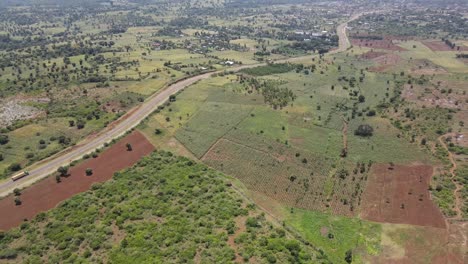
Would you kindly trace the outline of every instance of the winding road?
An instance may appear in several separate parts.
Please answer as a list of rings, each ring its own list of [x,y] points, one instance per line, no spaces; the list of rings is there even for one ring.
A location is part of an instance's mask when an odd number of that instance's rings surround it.
[[[73,161],[81,159],[85,154],[89,154],[99,148],[103,147],[105,143],[109,143],[113,140],[123,135],[128,131],[136,126],[153,112],[162,104],[168,100],[169,96],[201,80],[211,78],[212,72],[199,75],[182,80],[170,85],[159,92],[151,96],[142,104],[134,108],[121,118],[99,133],[88,137],[78,144],[62,151],[25,169],[29,171],[29,175],[16,181],[9,179],[0,182],[0,197],[4,197],[12,193],[15,188],[25,188],[46,177],[57,171],[60,166],[65,166],[69,164]],[[358,18],[362,14],[358,14],[352,16],[348,21],[341,24],[337,27],[337,34],[339,38],[339,45],[338,49],[332,50],[327,54],[333,54],[345,51],[352,46],[351,45],[346,33],[348,23]],[[258,67],[266,63],[260,63],[231,68],[230,71],[237,71],[247,68]],[[300,57],[282,60],[276,62],[291,62],[310,58],[310,55],[305,57]]]

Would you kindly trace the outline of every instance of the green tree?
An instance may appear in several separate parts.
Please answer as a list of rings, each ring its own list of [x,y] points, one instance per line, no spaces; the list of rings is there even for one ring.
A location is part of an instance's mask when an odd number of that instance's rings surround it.
[[[349,251],[346,251],[345,256],[345,261],[348,263],[352,263],[352,257],[353,259],[352,255],[352,251],[351,250],[347,250]]]
[[[358,99],[360,103],[366,102],[365,101],[365,96],[363,95],[359,95]]]
[[[77,119],[76,125],[78,129],[81,129],[85,127],[86,123],[83,119],[79,119],[78,121]]]
[[[58,168],[57,171],[60,175],[61,176],[66,176],[68,173],[68,167],[66,166],[62,166]]]
[[[19,163],[15,163],[11,164],[8,168],[8,170],[13,171],[13,172],[21,170],[22,167],[21,166]]]
[[[85,172],[87,176],[91,176],[93,174],[93,170],[91,168],[87,168],[85,171]]]
[[[359,125],[357,129],[355,130],[354,134],[358,136],[365,137],[369,137],[373,135],[373,129],[370,125],[366,124],[361,124],[363,125]]]
[[[9,141],[9,136],[4,134],[0,134],[0,145],[4,145],[8,143]]]

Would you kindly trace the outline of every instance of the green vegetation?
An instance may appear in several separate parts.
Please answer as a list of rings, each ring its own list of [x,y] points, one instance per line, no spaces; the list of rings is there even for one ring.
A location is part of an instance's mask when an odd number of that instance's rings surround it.
[[[463,202],[462,208],[461,209],[464,217],[468,217],[468,166],[464,166],[456,170],[457,180],[462,187],[462,188],[459,192],[459,194]]]
[[[229,263],[233,261],[237,253],[246,261],[253,259],[263,262],[294,263],[314,263],[321,262],[315,258],[320,254],[290,236],[284,229],[269,222],[253,206],[249,205],[236,193],[223,175],[185,158],[177,157],[167,152],[158,152],[142,160],[133,168],[116,174],[112,181],[101,184],[95,184],[91,190],[65,201],[57,208],[45,213],[40,213],[33,221],[23,223],[21,227],[0,234],[0,258],[15,260],[21,259],[27,262],[36,262],[45,261],[94,263],[104,259],[114,263],[175,263],[200,261]],[[227,242],[233,238],[233,244]]]
[[[256,76],[262,76],[274,74],[285,73],[293,70],[297,67],[296,66],[292,64],[280,63],[282,64],[270,64],[265,66],[261,66],[253,68],[245,69],[241,70],[241,72],[251,75]]]
[[[199,158],[202,157],[215,142],[230,130],[234,128],[239,122],[246,118],[251,110],[251,108],[227,103],[207,103],[203,108],[203,110],[197,112],[197,114],[193,116],[183,129],[180,130],[176,135],[177,139],[184,144],[191,150],[193,154]]]
[[[463,216],[468,215],[466,126],[466,84],[468,69],[466,65],[466,7],[457,4],[455,9],[440,1],[409,1],[407,6],[390,1],[231,0],[225,1],[122,1],[6,0],[0,4],[0,178],[4,178],[62,150],[101,130],[152,95],[176,80],[207,72],[215,73],[172,96],[138,127],[157,148],[195,159],[236,179],[230,179],[189,159],[172,156],[169,152],[160,152],[142,160],[136,167],[117,174],[115,178],[67,201],[57,208],[0,236],[0,258],[13,262],[142,263],[226,263],[235,261],[261,263],[352,263],[393,261],[392,257],[409,261],[432,261],[430,257],[409,256],[423,247],[435,251],[418,231],[367,222],[357,217],[366,217],[361,207],[368,180],[376,163],[409,165],[419,163],[433,165],[435,174],[429,185],[434,200],[446,216],[457,217],[455,193],[462,201]],[[282,228],[271,222],[252,205],[243,200],[230,181],[238,181],[247,188],[246,193],[268,209],[275,206],[289,211],[275,216],[286,222]],[[326,53],[338,45],[337,25],[348,19],[345,14],[357,14],[365,10],[385,10],[364,14],[347,27],[353,47],[338,53]],[[68,167],[60,167],[54,176],[59,183],[68,173]],[[453,154],[458,167],[453,178],[450,170],[454,168],[448,154]],[[18,189],[14,202],[21,207],[21,193]],[[93,178],[93,168],[87,168],[82,174]],[[293,229],[303,235],[302,239],[289,233]],[[126,144],[126,151],[133,151],[132,145]],[[97,151],[83,158],[97,157]],[[249,69],[245,64],[258,64]]]
[[[381,251],[381,236],[382,228],[380,224],[373,223],[353,218],[349,218],[309,211],[302,210],[297,208],[291,208],[286,217],[286,223],[289,224],[305,236],[305,238],[317,247],[324,251],[325,253],[333,263],[344,263],[347,255],[349,255],[348,251],[353,252],[353,260],[357,263],[363,262],[361,256],[372,255],[378,255]]]

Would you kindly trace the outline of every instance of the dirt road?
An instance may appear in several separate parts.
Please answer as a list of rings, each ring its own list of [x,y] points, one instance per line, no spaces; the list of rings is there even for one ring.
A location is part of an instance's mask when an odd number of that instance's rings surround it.
[[[26,169],[30,173],[27,177],[14,181],[7,179],[0,183],[0,197],[8,196],[16,188],[25,188],[55,172],[60,166],[64,166],[75,160],[81,159],[83,155],[88,154],[117,138],[121,136],[131,129],[137,126],[143,120],[153,112],[172,95],[198,81],[209,78],[214,73],[207,73],[188,78],[175,83],[147,99],[144,103],[136,107],[107,128],[101,132],[86,139],[77,145],[67,149],[45,160],[39,162]],[[339,37],[339,48],[328,53],[331,54],[346,51],[351,45],[346,33],[347,27],[347,23],[358,18],[360,14],[351,17],[347,22],[340,24],[337,28],[337,33]],[[265,63],[245,65],[228,69],[233,71],[265,65]],[[276,62],[293,62],[298,60],[302,60],[306,57],[299,57],[287,59]]]

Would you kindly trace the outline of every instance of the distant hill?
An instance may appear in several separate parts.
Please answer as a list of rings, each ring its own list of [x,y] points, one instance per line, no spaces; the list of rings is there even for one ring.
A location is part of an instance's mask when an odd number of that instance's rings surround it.
[[[1,1],[0,2],[0,7],[15,6],[39,5],[50,5],[71,6],[81,6],[98,5],[104,2],[111,2],[108,0],[72,0],[74,1],[66,0],[3,0]]]

